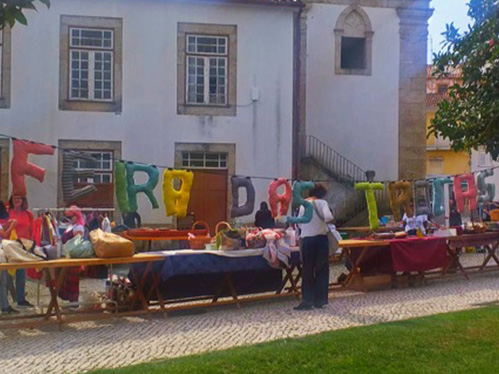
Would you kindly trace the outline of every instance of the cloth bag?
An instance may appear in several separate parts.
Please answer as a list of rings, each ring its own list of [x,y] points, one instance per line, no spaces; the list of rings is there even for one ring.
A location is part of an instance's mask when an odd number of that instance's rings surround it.
[[[36,247],[35,242],[25,239],[20,239],[16,240],[2,240],[2,246],[7,262],[11,263],[32,262],[47,260],[48,257],[41,247]]]
[[[112,233],[104,233],[101,229],[97,229],[90,232],[89,236],[94,249],[96,255],[100,258],[130,257],[134,255],[135,249],[133,242],[129,240]]]
[[[329,245],[329,256],[333,256],[339,248],[339,241],[341,240],[341,236],[334,225],[326,223],[322,211],[321,213],[314,201],[312,201],[313,208],[316,214],[320,220],[324,222],[326,233],[328,237]]]
[[[222,231],[217,234],[217,239],[218,249],[226,251],[238,250],[241,246],[241,239],[237,230],[232,229],[230,230],[226,230]]]
[[[95,253],[92,244],[89,240],[85,240],[81,235],[76,235],[71,239],[66,242],[63,247],[64,252],[66,257],[71,258],[90,258],[95,256]]]
[[[263,234],[261,229],[258,229],[247,234],[245,239],[246,243],[246,248],[250,248],[254,249],[263,248],[267,245],[267,240]]]

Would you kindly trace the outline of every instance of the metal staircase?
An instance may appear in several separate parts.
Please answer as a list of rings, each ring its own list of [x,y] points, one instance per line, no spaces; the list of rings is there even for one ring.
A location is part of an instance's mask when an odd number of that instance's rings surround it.
[[[310,169],[314,169],[321,173],[321,175],[326,175],[328,180],[338,182],[345,189],[344,193],[347,197],[339,201],[330,201],[337,226],[348,226],[350,222],[357,225],[368,223],[367,209],[364,191],[358,191],[354,189],[355,183],[367,181],[366,172],[361,168],[312,135],[308,135],[306,141],[306,146],[304,154],[302,158],[302,173],[306,179],[311,178],[312,173]],[[378,212],[383,215],[389,205],[387,191],[387,185],[384,191],[375,191],[376,199],[378,203]]]

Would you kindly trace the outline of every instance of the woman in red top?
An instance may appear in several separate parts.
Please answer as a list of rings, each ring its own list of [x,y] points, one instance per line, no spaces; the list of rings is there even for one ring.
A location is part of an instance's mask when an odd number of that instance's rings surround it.
[[[32,240],[33,226],[34,219],[33,214],[28,208],[27,198],[25,196],[13,195],[9,201],[9,218],[16,221],[16,230],[18,238],[22,238]],[[17,306],[33,307],[25,298],[26,269],[16,270],[16,280],[15,278]]]
[[[2,314],[8,314],[18,313],[20,312],[13,308],[9,305],[8,296],[8,290],[9,276],[7,270],[2,270],[0,273],[0,305]],[[3,201],[0,201],[0,243],[2,239],[9,239],[12,231],[16,227],[16,222],[12,220],[9,220],[9,215]],[[6,262],[6,260],[3,253],[0,253],[0,262]]]

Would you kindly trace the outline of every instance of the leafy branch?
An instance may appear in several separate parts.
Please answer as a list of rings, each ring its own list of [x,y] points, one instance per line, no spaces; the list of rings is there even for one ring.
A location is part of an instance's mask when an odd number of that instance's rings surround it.
[[[27,10],[37,10],[35,3],[39,2],[43,4],[48,8],[50,7],[50,0],[6,0],[4,1],[0,1],[0,28],[4,28],[6,26],[13,27],[17,22],[23,25],[27,25],[27,19],[24,13]]]

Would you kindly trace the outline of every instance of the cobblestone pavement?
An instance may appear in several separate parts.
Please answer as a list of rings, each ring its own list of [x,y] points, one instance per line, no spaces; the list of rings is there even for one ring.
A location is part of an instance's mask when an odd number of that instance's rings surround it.
[[[212,308],[203,313],[165,317],[156,314],[151,320],[140,318],[125,318],[68,325],[62,333],[55,327],[46,327],[39,330],[0,331],[0,366],[2,374],[19,373],[77,373],[99,368],[107,368],[125,366],[163,358],[167,358],[258,343],[283,338],[296,337],[333,330],[474,308],[487,303],[493,303],[499,301],[499,275],[493,272],[474,276],[469,282],[460,277],[433,281],[423,287],[376,291],[365,294],[350,292],[332,293],[329,306],[321,310],[298,312],[291,310],[298,303],[293,299],[283,299],[264,302],[244,304],[240,311],[232,306]],[[483,260],[483,255],[465,255],[465,264],[477,263]]]

